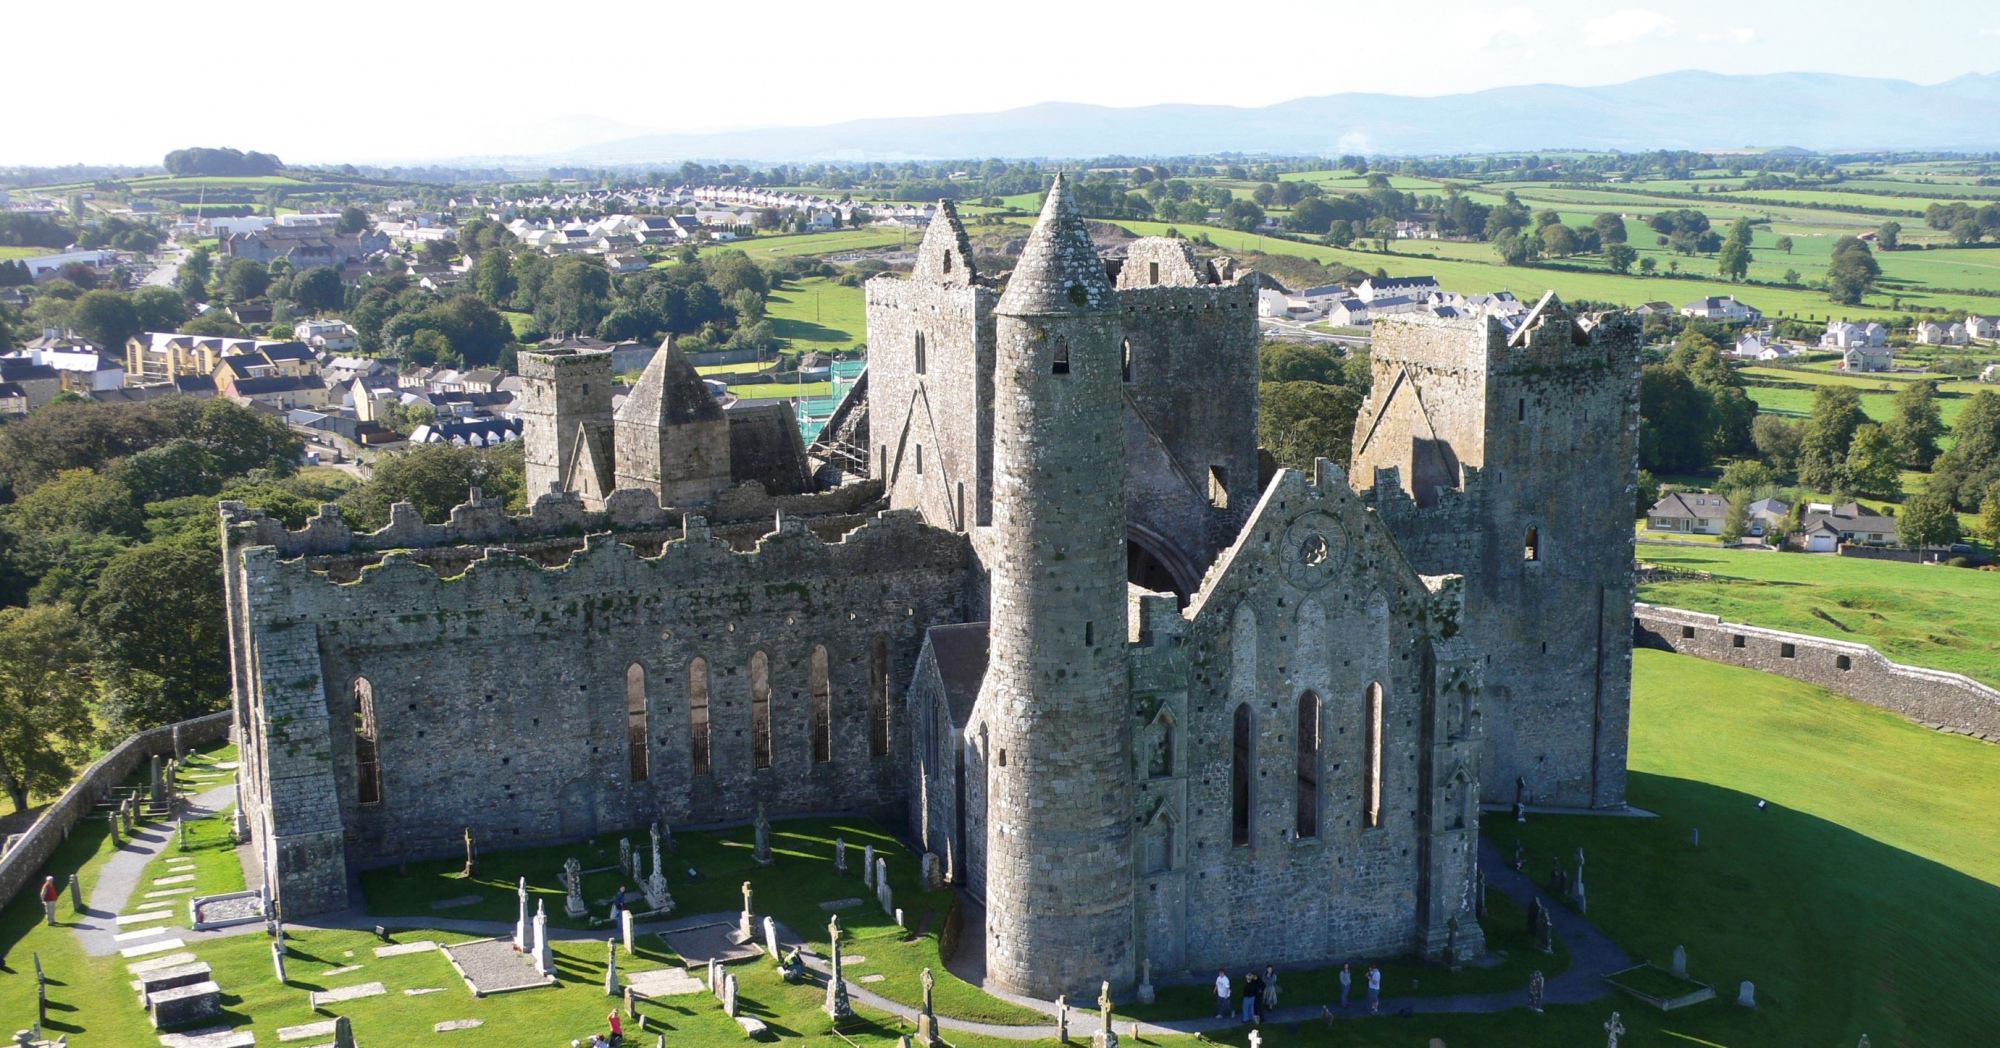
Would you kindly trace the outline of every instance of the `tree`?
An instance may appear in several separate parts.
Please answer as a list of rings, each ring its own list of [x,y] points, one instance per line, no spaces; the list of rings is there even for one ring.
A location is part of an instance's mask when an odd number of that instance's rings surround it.
[[[1989,547],[2000,548],[2000,489],[1989,489],[1983,501],[1979,506],[1978,535],[1988,543]]]
[[[131,301],[139,331],[177,331],[190,315],[183,296],[176,289],[157,286],[145,286],[132,293]]]
[[[1774,469],[1783,472],[1789,472],[1796,467],[1801,439],[1801,425],[1775,415],[1760,414],[1755,417],[1752,427],[1752,440],[1760,458]]]
[[[1929,471],[1939,453],[1938,440],[1946,431],[1936,399],[1937,388],[1935,382],[1927,380],[1906,384],[1895,393],[1891,401],[1892,416],[1884,428],[1896,445],[1901,462],[1908,468],[1919,471]]]
[[[1740,496],[1731,496],[1728,501],[1720,537],[1725,544],[1733,545],[1739,542],[1749,531],[1749,516],[1747,508],[1750,500]]]
[[[1641,421],[1641,465],[1657,472],[1677,473],[1692,472],[1706,467],[1709,461],[1708,443],[1710,398],[1682,369],[1666,362],[1642,367],[1640,391]]]
[[[1984,236],[1984,231],[1977,222],[1971,219],[1963,219],[1953,224],[1948,231],[1955,244],[1962,246],[1969,246],[1978,242]]]
[[[1836,242],[1827,272],[1829,295],[1832,300],[1845,304],[1858,304],[1880,276],[1881,270],[1867,244],[1852,236],[1843,236]]]
[[[231,261],[224,277],[224,290],[230,302],[235,303],[251,300],[263,295],[270,285],[270,274],[267,267],[250,259],[236,258]]]
[[[1746,242],[1731,237],[1722,247],[1718,257],[1718,271],[1733,281],[1740,281],[1747,273],[1748,268],[1753,259]]]
[[[1636,494],[1635,517],[1644,517],[1649,509],[1661,498],[1661,485],[1653,473],[1645,469],[1639,469],[1636,474]]]
[[[1878,244],[1883,251],[1893,251],[1898,249],[1900,234],[1903,228],[1898,222],[1891,220],[1882,223],[1877,230]]]
[[[1231,228],[1246,232],[1253,230],[1261,223],[1265,216],[1264,210],[1249,200],[1232,200],[1222,208],[1221,217],[1224,224]]]
[[[336,226],[336,232],[345,235],[354,235],[362,232],[369,227],[369,216],[365,210],[357,206],[349,206],[341,210]]]
[[[1552,257],[1564,257],[1576,253],[1577,244],[1575,236],[1568,227],[1557,223],[1542,226],[1539,231],[1545,252]]]
[[[80,335],[112,354],[121,354],[127,340],[141,330],[139,318],[129,297],[123,293],[99,289],[86,292],[70,306],[70,326]]]
[[[609,274],[600,260],[586,256],[567,255],[555,260],[542,287],[542,293],[537,303],[536,316],[546,330],[563,335],[574,335],[594,331],[609,310],[610,285]],[[741,254],[736,252],[725,252],[720,255]]]
[[[1345,464],[1350,456],[1354,422],[1364,394],[1353,386],[1328,384],[1312,381],[1265,381],[1259,386],[1259,442],[1282,464],[1305,469],[1321,456]]]
[[[1959,414],[1952,427],[1953,447],[1935,459],[1928,490],[1950,495],[1956,506],[1965,509],[1982,506],[2000,473],[2000,394],[1981,389]]]
[[[509,255],[503,250],[487,250],[479,259],[475,272],[475,287],[479,295],[497,308],[504,308],[516,290],[517,282],[513,274]]]
[[[1810,489],[1829,492],[1844,490],[1847,482],[1845,472],[1850,448],[1857,430],[1866,421],[1857,390],[1847,386],[1822,385],[1816,388],[1812,411],[1801,432],[1797,468],[1800,482]]]
[[[1534,246],[1531,238],[1509,229],[1492,242],[1504,264],[1511,266],[1525,265],[1534,258]]]
[[[447,444],[423,444],[402,455],[380,460],[369,482],[341,498],[344,512],[360,527],[375,528],[387,523],[390,505],[399,501],[411,502],[425,520],[442,523],[452,507],[466,500],[472,487],[480,487],[486,495],[511,503],[518,502],[522,487],[523,462],[521,444],[514,442],[495,448],[476,448]]]
[[[1792,252],[1794,245],[1793,239],[1789,236],[1780,235],[1774,242],[1774,247],[1778,250],[1788,255]]]
[[[1930,547],[1949,546],[1962,538],[1960,522],[1947,496],[1927,492],[1910,497],[1905,501],[1897,518],[1898,543],[1906,548],[1919,549]]]
[[[1605,248],[1603,254],[1608,267],[1614,272],[1622,274],[1628,273],[1631,267],[1638,257],[1637,251],[1625,243],[1620,242],[1611,244]]]
[[[147,503],[193,495],[213,495],[220,491],[223,479],[214,456],[192,439],[182,437],[132,455],[119,466],[117,474],[140,503]]]
[[[1740,458],[1729,463],[1715,484],[1716,490],[1746,503],[1775,488],[1778,479],[1776,473],[1771,467],[1756,459]]]
[[[199,715],[222,707],[228,686],[228,635],[225,627],[220,562],[206,545],[187,547],[154,542],[135,547],[119,555],[105,568],[84,608],[103,651],[107,718],[121,730],[136,730]]]
[[[130,488],[116,478],[86,468],[65,470],[20,498],[6,511],[9,528],[21,533],[44,534],[72,531],[94,534],[138,535],[143,521]]]
[[[1854,491],[1860,494],[1887,499],[1895,499],[1901,497],[1901,458],[1895,443],[1881,427],[1872,423],[1864,423],[1856,428],[1845,464],[1847,478]]]
[[[1252,201],[1262,207],[1270,207],[1277,198],[1277,190],[1275,186],[1269,183],[1261,183],[1252,191]]]
[[[289,297],[302,308],[315,313],[338,309],[343,301],[343,288],[338,270],[325,266],[316,266],[305,269],[292,279]]]
[[[65,605],[45,605],[28,608],[0,608],[0,785],[4,785],[17,812],[26,811],[30,793],[52,794],[66,786],[80,763],[88,758],[88,748],[95,731],[90,703],[96,691],[89,672],[91,651],[83,622]]]
[[[1320,199],[1307,199],[1298,203],[1286,220],[1286,224],[1293,230],[1306,233],[1323,234],[1328,233],[1337,213],[1333,206]]]
[[[1782,277],[1782,282],[1787,285],[1795,286],[1799,284],[1801,279],[1801,275],[1798,270],[1788,268],[1784,273]]]
[[[1607,212],[1599,215],[1592,221],[1592,226],[1598,233],[1603,243],[1607,245],[1622,245],[1626,243],[1628,234],[1624,220],[1619,214]]]

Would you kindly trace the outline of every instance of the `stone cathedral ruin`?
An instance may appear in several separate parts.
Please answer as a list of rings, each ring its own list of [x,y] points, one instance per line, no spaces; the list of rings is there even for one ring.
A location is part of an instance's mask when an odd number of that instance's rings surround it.
[[[909,273],[866,284],[870,369],[811,448],[785,418],[720,411],[682,356],[665,348],[615,410],[608,354],[558,350],[523,354],[524,440],[532,510],[516,517],[477,493],[437,525],[400,506],[382,531],[354,533],[329,506],[298,532],[233,502],[222,509],[236,719],[244,748],[244,804],[269,887],[287,916],[345,908],[354,869],[454,851],[467,824],[498,848],[614,830],[845,810],[881,818],[985,904],[987,969],[997,987],[1044,997],[1132,985],[1143,960],[1156,973],[1373,956],[1470,957],[1483,947],[1472,899],[1481,800],[1601,808],[1623,805],[1630,662],[1630,519],[1637,426],[1638,326],[1623,314],[1576,315],[1548,297],[1526,318],[1397,316],[1375,326],[1372,394],[1357,419],[1351,468],[1322,460],[1309,474],[1259,463],[1256,277],[1165,237],[1137,240],[1122,259],[1102,259],[1059,178],[1013,273],[999,280],[979,272],[954,210],[941,207]]]

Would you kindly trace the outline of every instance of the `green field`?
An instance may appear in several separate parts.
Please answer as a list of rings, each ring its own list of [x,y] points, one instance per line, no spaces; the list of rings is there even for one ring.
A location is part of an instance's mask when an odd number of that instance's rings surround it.
[[[55,253],[59,250],[46,248],[0,245],[0,260],[12,260],[35,257]]]
[[[850,350],[866,339],[865,296],[862,288],[847,286],[823,277],[813,277],[773,290],[768,302],[768,313],[775,335],[788,341],[793,348],[809,350]]]
[[[1663,566],[1710,572],[1714,580],[1657,582],[1640,587],[1640,600],[1719,615],[1728,620],[1870,644],[1895,661],[1961,673],[2000,687],[2000,573],[1927,565],[1816,555],[1644,546],[1639,558]]]
[[[817,233],[761,236],[705,245],[700,249],[703,254],[730,250],[741,251],[754,260],[778,259],[835,254],[842,252],[903,245],[914,246],[921,238],[923,230],[900,226],[868,226],[859,228]]]

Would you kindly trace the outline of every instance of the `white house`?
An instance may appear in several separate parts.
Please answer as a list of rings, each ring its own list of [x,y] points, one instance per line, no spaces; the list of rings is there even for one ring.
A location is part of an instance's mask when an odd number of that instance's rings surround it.
[[[1969,315],[1964,322],[1968,333],[1973,339],[1990,340],[2000,337],[2000,318],[1975,315]]]
[[[1820,346],[1831,349],[1846,349],[1856,346],[1885,346],[1887,342],[1887,329],[1879,323],[1871,321],[1863,323],[1843,320],[1829,322],[1820,339]]]
[[[1963,345],[1970,339],[1965,325],[1960,323],[1947,324],[1939,321],[1927,320],[1917,326],[1917,340],[1920,344],[1935,345]]]
[[[1426,276],[1371,278],[1363,281],[1353,289],[1355,295],[1365,303],[1373,304],[1378,298],[1401,297],[1424,297],[1440,291],[1440,286],[1434,277]]]
[[[1874,372],[1891,370],[1893,363],[1893,350],[1886,346],[1856,346],[1843,351],[1841,370],[1856,372]]]
[[[1680,310],[1681,315],[1693,318],[1734,322],[1758,322],[1763,318],[1761,311],[1737,300],[1732,296],[1710,296],[1683,305]]]
[[[315,319],[300,322],[294,325],[294,338],[316,349],[331,353],[337,353],[353,350],[357,344],[358,332],[344,321],[333,319]]]

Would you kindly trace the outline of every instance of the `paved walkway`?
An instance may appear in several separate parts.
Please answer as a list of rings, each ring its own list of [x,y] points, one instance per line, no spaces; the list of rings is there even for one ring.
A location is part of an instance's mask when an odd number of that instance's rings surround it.
[[[134,891],[143,891],[147,864],[171,846],[174,836],[171,820],[157,820],[142,824],[99,869],[90,887],[85,912],[69,921],[87,955],[111,954],[122,948],[173,938],[191,941],[247,928],[261,930],[260,924],[219,931],[196,932],[191,929],[186,903],[193,895],[168,896],[175,919],[120,930],[114,917],[125,909]],[[210,816],[234,803],[235,785],[218,786],[187,798],[182,816],[189,820]],[[116,933],[162,928],[162,934],[121,942],[114,939]]]

